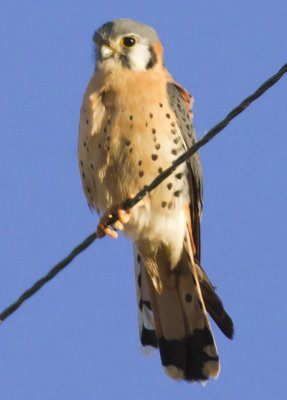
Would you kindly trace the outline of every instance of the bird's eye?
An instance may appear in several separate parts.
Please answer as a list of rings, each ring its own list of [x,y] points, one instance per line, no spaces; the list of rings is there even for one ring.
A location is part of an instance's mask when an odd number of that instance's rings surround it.
[[[136,44],[136,40],[135,38],[130,36],[126,36],[121,39],[121,44],[125,47],[131,47],[135,45]]]

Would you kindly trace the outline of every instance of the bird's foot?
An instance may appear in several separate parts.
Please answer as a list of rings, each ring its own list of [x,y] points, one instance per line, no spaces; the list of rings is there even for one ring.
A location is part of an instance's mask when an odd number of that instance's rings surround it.
[[[132,209],[125,210],[123,207],[124,203],[122,203],[118,206],[116,206],[108,210],[101,218],[97,228],[97,234],[98,238],[103,238],[106,234],[112,238],[116,239],[118,236],[117,230],[124,231],[124,225],[128,223],[131,217]],[[113,217],[116,217],[116,221],[112,223],[110,222]],[[129,194],[128,198],[131,199],[135,196]],[[137,205],[138,207],[142,202],[141,200]]]

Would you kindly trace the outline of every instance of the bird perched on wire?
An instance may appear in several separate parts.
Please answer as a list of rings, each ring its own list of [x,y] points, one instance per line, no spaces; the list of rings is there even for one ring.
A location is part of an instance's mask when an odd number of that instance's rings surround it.
[[[97,230],[99,238],[107,234],[113,237],[117,236],[116,230],[121,230],[133,240],[140,337],[143,346],[159,348],[162,363],[168,375],[177,380],[205,381],[210,377],[218,377],[220,367],[217,349],[208,319],[207,312],[227,337],[233,338],[233,325],[212,285],[200,264],[200,221],[202,209],[202,173],[198,153],[182,165],[167,179],[133,208],[127,211],[123,210],[123,201],[135,194],[171,164],[182,153],[195,142],[192,113],[192,96],[181,86],[175,82],[164,66],[162,45],[155,30],[147,25],[128,19],[118,19],[105,24],[97,30],[94,36],[97,58],[95,71],[86,89],[81,110],[78,149],[80,170],[83,188],[90,207],[95,209],[102,215]],[[118,221],[112,226],[107,226],[111,214],[118,215]]]

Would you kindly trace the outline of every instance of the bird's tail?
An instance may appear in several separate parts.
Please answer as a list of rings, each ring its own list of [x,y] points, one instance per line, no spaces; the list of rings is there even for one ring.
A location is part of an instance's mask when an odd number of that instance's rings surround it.
[[[157,275],[160,285],[156,285],[150,269],[150,262],[139,255],[136,259],[138,264],[137,282],[141,285],[138,289],[139,298],[141,339],[143,346],[159,347],[162,364],[167,374],[176,380],[199,381],[204,382],[210,377],[216,378],[221,370],[216,346],[207,316],[207,310],[220,328],[228,337],[232,337],[233,330],[232,321],[226,313],[220,300],[202,268],[194,262],[190,247],[183,247],[181,258],[176,267],[172,271],[166,264],[166,257],[163,250],[159,250],[153,262],[153,270],[157,271]]]

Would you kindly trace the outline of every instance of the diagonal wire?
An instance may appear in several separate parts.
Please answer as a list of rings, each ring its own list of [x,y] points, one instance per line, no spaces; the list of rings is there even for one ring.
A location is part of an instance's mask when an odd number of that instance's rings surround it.
[[[280,80],[287,71],[287,63],[282,66],[279,71],[267,80],[252,94],[245,99],[236,107],[232,111],[228,113],[226,117],[211,129],[207,133],[202,139],[198,141],[184,153],[174,161],[172,165],[160,174],[147,186],[143,189],[133,198],[125,201],[123,207],[126,210],[133,207],[136,204],[146,195],[156,188],[163,181],[174,172],[177,167],[188,159],[202,147],[212,139],[221,131],[236,117],[241,113],[254,101],[261,96],[279,80]],[[17,301],[12,304],[0,314],[0,323],[2,322],[13,313],[28,299],[43,287],[46,283],[52,279],[68,265],[72,262],[73,259],[93,243],[97,238],[97,234],[93,233],[86,238],[81,244],[74,248],[68,256],[62,260],[49,271],[47,275],[38,280],[32,287],[27,290],[19,297]],[[117,220],[117,215],[112,215],[107,224],[114,224]]]
[[[75,257],[82,252],[88,247],[95,241],[97,237],[96,232],[87,237],[84,241],[73,249],[67,257],[63,259],[57,264],[43,277],[37,281],[27,290],[19,297],[17,301],[12,304],[7,308],[0,314],[0,324],[9,316],[17,310],[22,304],[24,302],[34,294],[38,291],[48,282],[52,279],[60,272],[69,264],[70,264]]]
[[[127,200],[124,204],[124,209],[128,209],[132,207],[142,199],[147,194],[157,187],[160,183],[173,173],[178,166],[188,159],[212,139],[221,131],[236,117],[241,113],[253,102],[262,95],[281,78],[287,71],[287,62],[279,71],[267,80],[252,94],[243,100],[240,104],[227,114],[227,116],[211,129],[207,133],[203,138],[198,141],[184,153],[174,161],[172,165],[155,178],[150,184],[143,189],[133,198]],[[114,223],[116,216],[114,216],[110,223]]]

